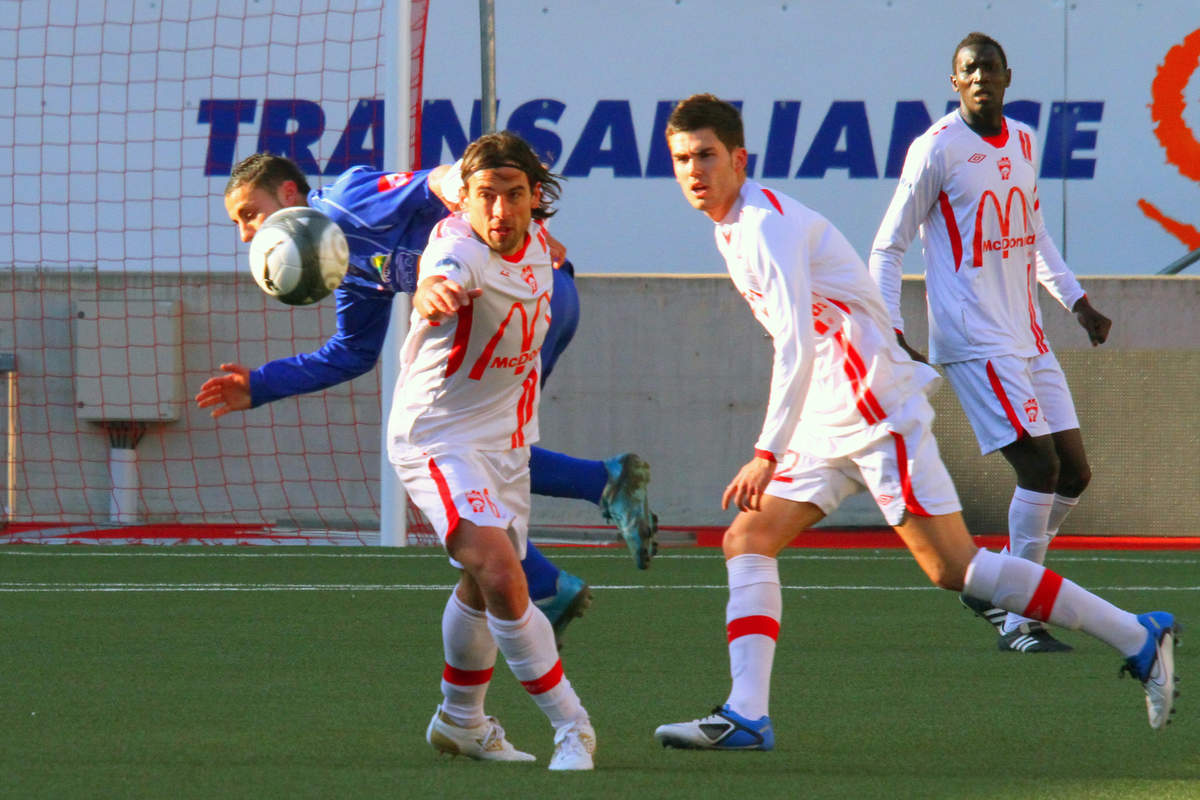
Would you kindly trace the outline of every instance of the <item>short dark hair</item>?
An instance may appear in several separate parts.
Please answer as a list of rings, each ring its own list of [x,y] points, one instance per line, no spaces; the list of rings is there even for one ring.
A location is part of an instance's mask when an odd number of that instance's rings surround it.
[[[289,180],[294,182],[301,193],[306,196],[310,190],[308,182],[297,164],[288,158],[268,153],[256,153],[244,159],[234,166],[224,191],[225,197],[246,184],[252,188],[261,188],[273,193],[280,185]]]
[[[1004,49],[995,39],[981,32],[975,31],[969,33],[956,45],[952,57],[952,66],[951,75],[957,72],[957,56],[960,51],[967,47],[993,46],[998,51],[1004,69],[1008,68],[1007,59]]]
[[[532,210],[533,219],[542,220],[553,216],[557,211],[550,206],[558,199],[560,190],[559,176],[554,174],[542,163],[529,144],[516,134],[508,130],[481,136],[468,146],[462,157],[461,174],[464,188],[468,185],[468,180],[471,175],[481,170],[509,167],[521,170],[527,177],[530,189],[541,185],[541,200],[539,206]]]
[[[676,133],[696,131],[707,128],[712,129],[719,140],[731,151],[736,148],[745,148],[744,129],[740,113],[736,107],[710,93],[693,94],[677,104],[668,119],[665,133],[668,137]]]

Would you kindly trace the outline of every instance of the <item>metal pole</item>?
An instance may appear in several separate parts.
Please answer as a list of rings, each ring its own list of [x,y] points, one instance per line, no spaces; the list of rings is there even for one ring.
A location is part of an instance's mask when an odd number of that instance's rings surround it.
[[[496,113],[496,82],[494,0],[479,0],[481,55],[482,97],[481,95],[482,133],[491,133],[496,131],[497,124]]]
[[[1200,249],[1196,249],[1187,254],[1168,265],[1159,271],[1158,275],[1173,275],[1178,273],[1200,259]]]
[[[407,332],[410,297],[406,294],[397,294],[393,300],[390,319],[380,357],[380,460],[380,546],[402,547],[407,545],[407,495],[389,459],[387,431],[395,386],[400,370],[400,346]],[[384,169],[402,171],[411,169],[409,144],[413,126],[410,117],[411,55],[411,0],[390,0],[385,7],[385,41],[391,45],[386,48],[385,127],[386,135]]]
[[[18,442],[17,385],[16,354],[0,353],[0,371],[6,375],[7,395],[6,445],[5,452],[6,468],[4,517],[0,522],[6,523],[14,519],[16,512],[16,475]]]

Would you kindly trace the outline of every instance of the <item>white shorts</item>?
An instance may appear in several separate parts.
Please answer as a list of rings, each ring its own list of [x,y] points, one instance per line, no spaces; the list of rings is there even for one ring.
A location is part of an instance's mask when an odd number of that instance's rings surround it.
[[[977,437],[982,453],[987,454],[1010,444],[1025,436],[1040,436],[1080,427],[1065,376],[1052,351],[1034,357],[1004,356],[943,364],[943,368]]]
[[[962,511],[954,485],[941,459],[931,428],[933,412],[924,395],[916,395],[904,406],[909,415],[898,420],[894,414],[888,418],[892,429],[861,449],[849,455],[832,458],[818,458],[788,450],[764,493],[792,501],[813,503],[828,516],[848,497],[864,487],[871,493],[889,525],[901,525],[907,512],[919,516],[933,516]]]
[[[477,526],[506,529],[520,560],[525,556],[530,508],[529,447],[497,451],[482,451],[463,449],[447,452],[431,449],[413,448],[392,457],[393,465],[409,496],[430,522],[444,547],[462,519]],[[452,565],[461,568],[461,564],[451,558]]]

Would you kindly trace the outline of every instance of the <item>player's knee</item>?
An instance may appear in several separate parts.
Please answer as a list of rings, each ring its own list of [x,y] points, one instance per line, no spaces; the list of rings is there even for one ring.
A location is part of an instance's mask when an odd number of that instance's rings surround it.
[[[1086,461],[1079,465],[1073,465],[1069,468],[1065,465],[1061,468],[1056,490],[1058,494],[1068,497],[1079,497],[1089,484],[1092,476],[1091,467]]]

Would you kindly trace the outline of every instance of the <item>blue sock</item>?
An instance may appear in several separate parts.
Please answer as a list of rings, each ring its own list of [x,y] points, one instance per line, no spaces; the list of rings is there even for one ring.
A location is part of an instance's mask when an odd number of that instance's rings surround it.
[[[530,449],[531,492],[537,495],[586,500],[598,505],[608,479],[608,473],[603,461],[578,459],[534,446]]]
[[[532,543],[528,541],[526,557],[521,563],[528,585],[530,598],[535,601],[554,596],[557,592],[557,580],[560,570],[541,553]]]

